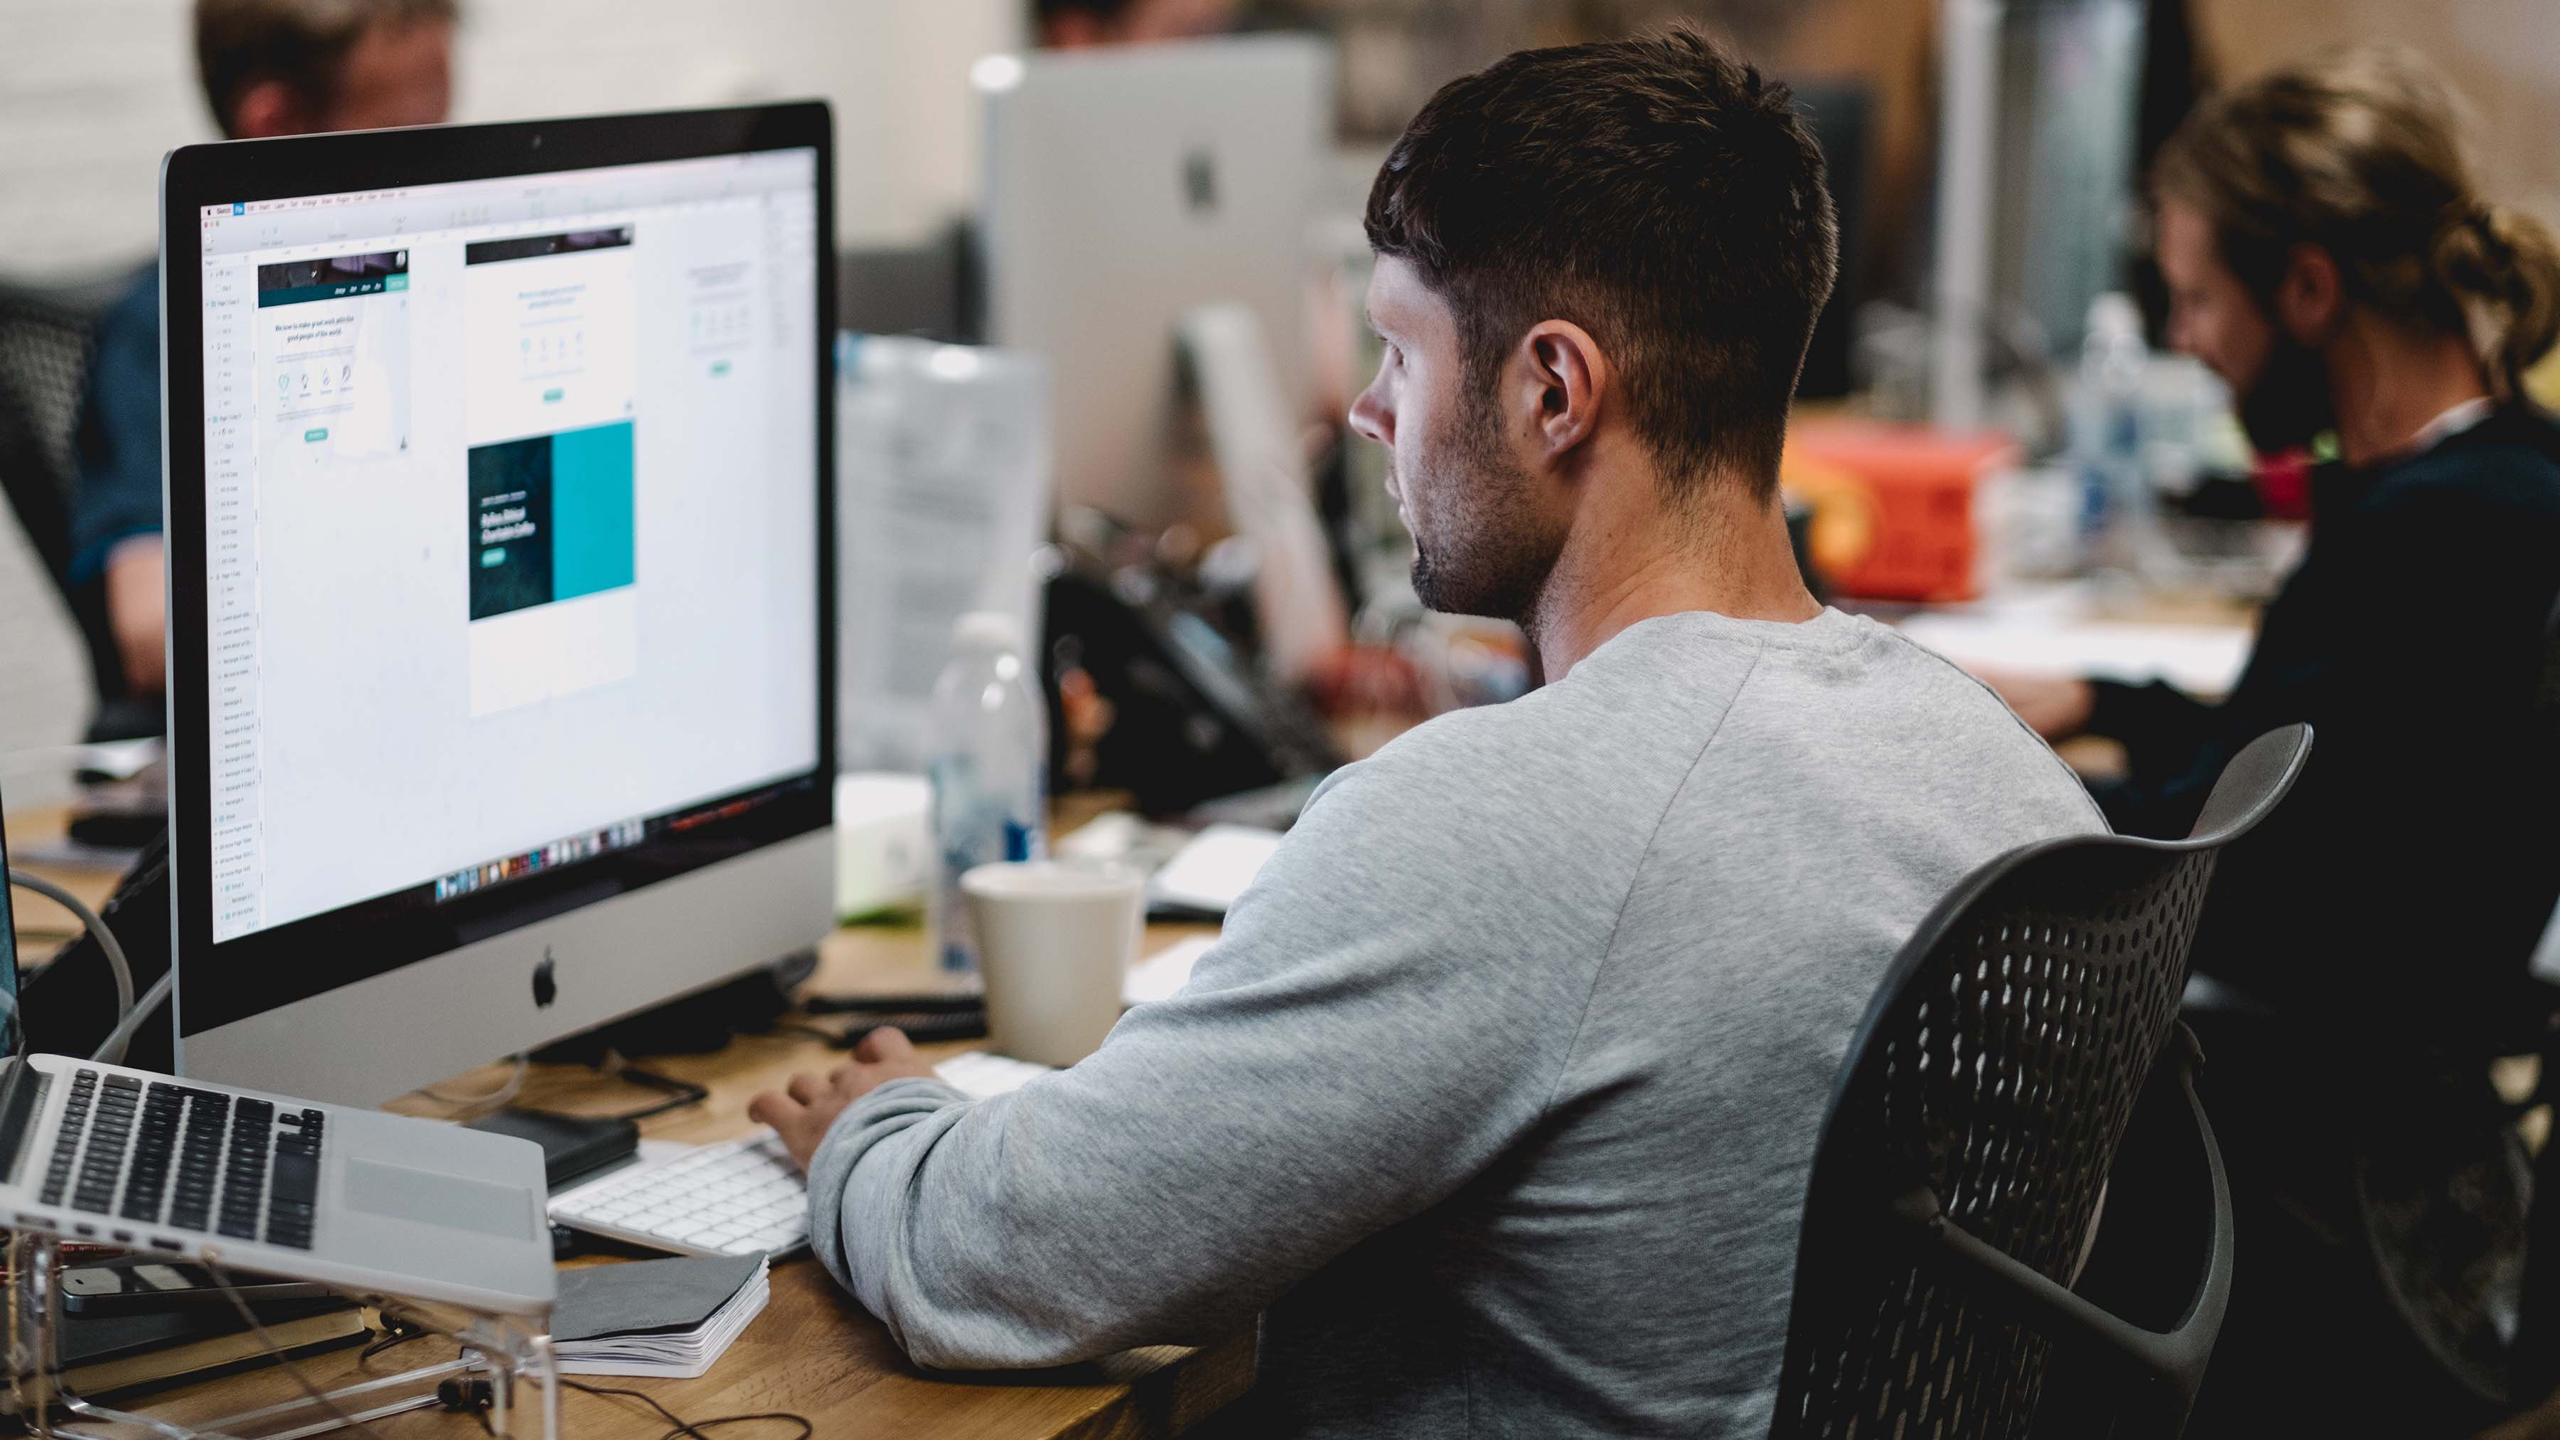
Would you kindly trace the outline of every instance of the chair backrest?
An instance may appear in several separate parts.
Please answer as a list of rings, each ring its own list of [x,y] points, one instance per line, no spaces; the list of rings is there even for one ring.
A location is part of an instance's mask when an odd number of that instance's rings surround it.
[[[32,544],[59,585],[66,585],[70,560],[69,511],[77,480],[73,441],[87,377],[93,332],[100,308],[94,286],[56,292],[0,283],[0,483]]]
[[[91,727],[92,739],[157,732],[156,705],[134,709],[126,699],[128,687],[100,585],[72,585],[72,504],[79,483],[75,446],[99,316],[135,282],[130,272],[83,283],[43,288],[0,282],[0,485],[22,529],[69,612],[88,657],[100,710]]]
[[[1776,1423],[1776,1436],[2020,1436],[2032,1424],[2052,1336],[2019,1318],[2072,1308],[2067,1286],[2094,1226],[2104,1184],[2136,1102],[2173,1031],[2190,946],[2220,847],[2259,823],[2293,783],[2309,747],[2309,727],[2294,726],[2260,738],[2231,762],[2188,840],[2165,842],[2097,835],[2034,844],[1995,859],[1961,882],[1921,923],[1882,981],[1840,1071],[1809,1181]],[[2126,1357],[2136,1371],[2192,1367],[2194,1374],[2163,1377],[2192,1397],[2212,1335],[2165,1336],[2159,1353]],[[2012,1274],[1988,1286],[1935,1260],[1921,1236],[1960,1240]],[[2109,1317],[2065,1315],[2087,1337],[2140,1339]],[[2218,1330],[2220,1300],[2201,1291],[2190,1318]],[[2226,1287],[2230,1252],[2223,1242],[2215,1259]],[[2216,1168],[2217,1208],[2228,1218]]]

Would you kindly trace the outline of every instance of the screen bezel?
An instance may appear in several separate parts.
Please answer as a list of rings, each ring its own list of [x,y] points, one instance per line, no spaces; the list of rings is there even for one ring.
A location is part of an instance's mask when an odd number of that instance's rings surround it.
[[[5,954],[0,954],[0,985],[6,989],[7,1016],[0,1020],[0,1062],[23,1058],[23,1018],[20,1012],[20,999],[23,988],[16,920],[15,881],[9,878],[10,863],[5,824],[0,826],[0,946],[5,946]],[[0,1087],[0,1109],[6,1108],[9,1087]],[[14,1074],[9,1086],[15,1085]]]
[[[173,1007],[180,1036],[198,1034],[831,826],[835,744],[834,176],[831,113],[823,101],[738,108],[366,132],[191,146],[172,151],[163,164],[161,286],[164,509],[166,524],[173,954],[180,960]],[[794,149],[815,151],[817,288],[813,330],[816,432],[817,677],[816,762],[811,769],[685,808],[713,814],[678,831],[653,823],[639,844],[441,902],[433,900],[431,876],[410,888],[215,944],[209,866],[194,862],[210,852],[210,714],[204,425],[202,207]]]

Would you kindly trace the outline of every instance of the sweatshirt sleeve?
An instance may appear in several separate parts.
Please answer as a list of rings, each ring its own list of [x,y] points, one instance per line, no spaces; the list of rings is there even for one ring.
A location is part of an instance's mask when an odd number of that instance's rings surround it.
[[[1384,755],[1335,776],[1231,913],[1224,934],[1177,997],[1130,1011],[1095,1056],[1011,1093],[974,1103],[931,1081],[886,1084],[841,1115],[811,1165],[812,1243],[821,1260],[921,1364],[955,1369],[1060,1365],[1143,1344],[1204,1340],[1236,1327],[1353,1245],[1448,1198],[1536,1123],[1561,1074],[1607,935],[1590,930],[1590,906],[1535,898],[1581,895],[1614,907],[1627,882],[1588,852],[1538,853],[1475,822],[1484,802],[1422,759],[1390,764]]]
[[[88,585],[103,573],[108,555],[117,542],[135,535],[161,533],[163,524],[157,271],[153,269],[100,319],[75,442],[78,482],[69,517],[71,551],[70,578],[75,585]]]

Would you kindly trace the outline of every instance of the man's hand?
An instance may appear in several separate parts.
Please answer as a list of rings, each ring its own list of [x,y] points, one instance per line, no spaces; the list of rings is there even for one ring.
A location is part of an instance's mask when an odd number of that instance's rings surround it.
[[[796,1075],[784,1090],[762,1092],[749,1104],[749,1117],[775,1128],[790,1154],[804,1170],[836,1118],[853,1102],[889,1080],[912,1077],[931,1078],[936,1074],[899,1029],[884,1026],[870,1032],[854,1047],[852,1060],[823,1076],[813,1072]]]
[[[110,627],[132,696],[138,700],[156,700],[164,690],[165,595],[163,537],[156,535],[129,536],[109,550],[104,575],[104,592]]]
[[[1973,673],[1996,693],[2035,732],[2050,742],[2068,739],[2084,731],[2092,716],[2095,694],[2087,679],[2019,673],[1994,669],[1975,669]]]

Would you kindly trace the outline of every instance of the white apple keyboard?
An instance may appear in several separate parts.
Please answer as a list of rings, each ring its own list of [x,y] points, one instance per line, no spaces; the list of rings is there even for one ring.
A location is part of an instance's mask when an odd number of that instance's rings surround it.
[[[759,1251],[780,1254],[801,1248],[809,1238],[806,1179],[770,1129],[737,1140],[679,1147],[643,1141],[641,1161],[550,1198],[547,1209],[552,1221],[629,1243],[690,1255],[739,1255]],[[941,1079],[976,1099],[1009,1092],[1052,1068],[982,1052],[967,1052],[935,1066]]]

